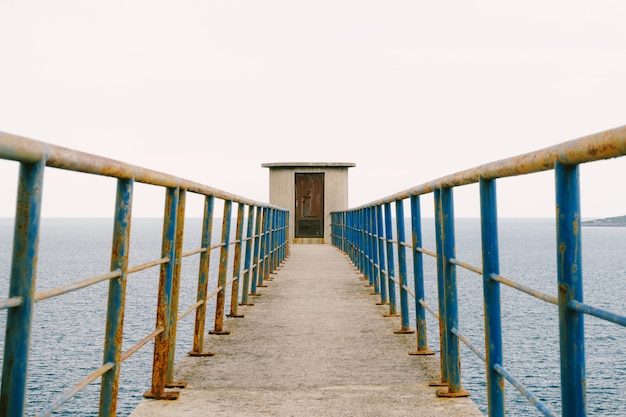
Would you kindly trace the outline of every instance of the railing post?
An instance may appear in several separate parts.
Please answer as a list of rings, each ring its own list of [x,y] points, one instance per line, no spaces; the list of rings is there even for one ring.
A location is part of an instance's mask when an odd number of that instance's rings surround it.
[[[269,276],[271,269],[272,237],[272,223],[273,219],[272,215],[273,209],[268,207],[266,214],[267,219],[266,223],[265,242],[264,258],[263,271],[263,280],[271,281]]]
[[[290,213],[289,211],[285,211],[285,230],[284,234],[285,244],[285,248],[284,259],[285,259],[290,256],[290,244],[291,246],[290,237]]]
[[[409,308],[408,293],[406,289],[407,283],[406,249],[404,245],[406,240],[405,235],[404,206],[404,200],[395,200],[396,216],[396,227],[397,241],[398,263],[399,286],[401,310],[401,329],[393,332],[397,334],[405,334],[414,333],[414,330],[410,327]]]
[[[21,305],[7,309],[4,354],[2,376],[2,385],[0,393],[0,416],[23,416],[25,411],[25,402],[30,341],[33,316],[39,234],[45,161],[43,159],[35,163],[21,163],[19,176],[11,272],[10,276],[9,297],[21,297]]]
[[[266,238],[265,255],[265,259],[263,271],[263,281],[271,281],[274,279],[270,275],[273,267],[272,263],[273,251],[273,215],[274,209],[270,208],[267,208],[267,226],[265,240]]]
[[[358,220],[358,226],[359,232],[358,236],[359,258],[359,269],[363,275],[364,279],[369,280],[368,272],[367,268],[366,247],[366,227],[364,219],[364,209],[359,209],[357,218]]]
[[[111,363],[115,366],[102,376],[100,396],[99,417],[109,416],[114,417],[116,413],[121,363],[121,355],[128,263],[131,221],[133,185],[134,181],[130,179],[126,180],[118,179],[117,186],[111,259],[110,271],[120,270],[121,277],[109,280],[108,304],[103,359],[103,364]]]
[[[483,269],[484,308],[485,336],[486,366],[487,393],[489,417],[505,417],[505,400],[504,379],[502,375],[495,370],[495,365],[502,366],[503,362],[502,347],[501,313],[500,296],[500,283],[492,279],[499,274],[499,254],[498,241],[496,185],[495,180],[480,179],[481,222]]]
[[[379,257],[380,285],[380,293],[381,297],[379,305],[383,305],[388,303],[388,281],[389,283],[387,268],[385,268],[386,260],[385,249],[386,247],[384,239],[383,207],[380,205],[375,206],[376,224],[376,235]]]
[[[397,315],[396,296],[395,283],[393,279],[395,276],[395,265],[393,246],[393,237],[392,224],[391,207],[390,203],[384,203],[385,219],[385,237],[386,243],[387,265],[387,279],[389,291],[388,295],[389,299],[389,314],[385,315],[387,317],[396,317]]]
[[[417,350],[409,352],[410,355],[431,355],[435,353],[429,347],[427,341],[426,311],[422,303],[425,297],[424,285],[423,262],[423,254],[417,249],[422,248],[421,214],[420,199],[419,195],[411,195],[410,199],[411,207],[411,223],[413,251],[413,268],[415,296],[415,315],[417,334],[416,333],[417,343]]]
[[[246,235],[246,248],[244,262],[244,280],[243,280],[241,301],[240,305],[253,305],[248,300],[252,270],[251,269],[251,262],[252,250],[254,242],[253,230],[254,222],[255,206],[251,205],[248,207],[248,211]]]
[[[565,165],[557,161],[555,165],[556,187],[557,247],[559,327],[560,335],[562,406],[564,416],[579,417],[586,416],[586,385],[584,347],[584,323],[583,314],[569,307],[571,302],[583,302],[583,273],[582,269],[579,176],[579,166]]]
[[[218,278],[218,290],[216,298],[215,314],[214,329],[208,333],[216,335],[227,335],[231,332],[223,330],[224,315],[226,294],[226,286],[228,266],[230,241],[230,233],[232,209],[232,200],[224,200],[224,207],[221,240],[220,260]]]
[[[444,307],[442,312],[440,308],[440,320],[443,324],[443,334],[445,353],[442,349],[442,354],[448,388],[437,390],[437,397],[464,397],[470,394],[462,389],[461,380],[460,349],[459,340],[453,333],[453,329],[458,330],[458,313],[456,267],[451,261],[455,256],[454,216],[453,203],[453,190],[449,188],[443,188],[439,190],[437,219],[440,224],[438,240],[440,240],[440,250],[439,254],[443,275],[443,295],[442,300]]]
[[[374,286],[374,294],[380,294],[381,282],[380,275],[380,268],[378,256],[379,249],[378,244],[377,226],[376,213],[376,207],[371,207],[368,209],[371,233],[370,239],[372,259],[372,270]]]
[[[272,273],[278,269],[278,257],[280,250],[280,212],[274,208],[274,231],[272,234],[272,247],[274,248],[272,254]]]
[[[214,201],[214,196],[210,195],[205,197],[203,216],[203,221],[201,242],[201,246],[204,250],[201,254],[200,259],[198,285],[197,294],[197,301],[204,301],[196,310],[193,347],[191,352],[189,352],[189,356],[213,356],[215,352],[204,351],[204,335],[207,305],[207,294],[210,271],[211,247]]]
[[[267,238],[269,223],[268,215],[269,213],[269,208],[264,206],[263,211],[262,222],[260,236],[260,246],[259,259],[258,278],[257,287],[267,287],[264,283],[265,278],[265,272],[267,256],[268,247],[267,242]]]
[[[173,400],[178,398],[179,393],[173,391],[165,392],[170,344],[171,321],[170,317],[173,280],[176,255],[175,250],[176,224],[180,188],[166,188],[166,195],[161,258],[169,258],[167,263],[161,264],[158,295],[156,329],[163,328],[162,332],[155,337],[151,390],[144,393],[144,397],[154,399]]]
[[[243,226],[245,205],[242,203],[238,203],[237,218],[236,233],[234,253],[233,282],[232,281],[231,293],[230,312],[227,317],[236,318],[242,318],[245,316],[238,313],[239,297],[239,286],[241,267],[241,257],[243,234]]]
[[[255,226],[253,257],[253,272],[252,279],[250,295],[257,295],[257,290],[259,275],[260,263],[261,249],[260,249],[262,240],[261,239],[263,211],[264,209],[261,207],[257,207],[256,213]]]
[[[171,298],[169,343],[168,360],[166,383],[166,388],[186,388],[188,383],[181,381],[174,381],[174,371],[178,313],[181,275],[183,242],[184,238],[185,211],[186,203],[186,190],[180,188],[178,205],[176,213],[176,230],[174,256],[174,272],[172,284],[172,294]]]
[[[347,243],[347,239],[346,235],[347,235],[346,223],[347,211],[346,213],[345,211],[341,213],[340,219],[341,225],[340,224],[341,230],[341,247],[343,252],[347,254],[348,254]]]
[[[366,258],[367,264],[366,264],[368,280],[368,285],[374,287],[375,287],[374,267],[373,262],[372,224],[371,220],[370,211],[370,207],[363,209],[364,222],[365,228],[365,239],[364,243],[366,250]],[[376,293],[375,288],[374,289],[374,293]]]

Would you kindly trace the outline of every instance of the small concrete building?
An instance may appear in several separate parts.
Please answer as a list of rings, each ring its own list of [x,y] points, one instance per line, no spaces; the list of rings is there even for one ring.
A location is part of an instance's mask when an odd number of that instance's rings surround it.
[[[269,184],[270,204],[289,209],[290,213],[290,241],[294,243],[331,243],[331,212],[348,209],[348,168],[355,167],[355,163],[321,163],[293,162],[291,163],[266,163],[261,166],[270,169],[270,179]]]

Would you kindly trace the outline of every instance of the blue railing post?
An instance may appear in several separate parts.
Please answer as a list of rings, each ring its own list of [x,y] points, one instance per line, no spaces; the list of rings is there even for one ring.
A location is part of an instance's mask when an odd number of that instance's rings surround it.
[[[208,351],[204,351],[204,335],[207,305],[207,295],[210,268],[212,231],[213,221],[214,196],[210,195],[205,197],[203,216],[201,246],[204,250],[201,254],[200,259],[198,285],[197,296],[197,301],[204,301],[196,310],[193,347],[190,356],[211,356],[215,353]]]
[[[499,274],[498,219],[497,214],[496,181],[480,179],[480,186],[483,277],[486,367],[487,393],[489,417],[502,417],[506,416],[505,407],[505,398],[504,379],[502,375],[496,371],[495,366],[503,366],[501,318],[500,293],[500,283],[492,279]]]
[[[244,280],[243,280],[241,301],[240,305],[253,305],[248,301],[248,297],[250,290],[251,278],[252,272],[251,263],[252,251],[254,244],[253,230],[254,222],[255,206],[249,204],[248,209],[246,237],[246,246],[244,262]]]
[[[224,200],[224,207],[222,227],[221,241],[220,260],[218,276],[218,290],[216,298],[214,329],[208,333],[216,335],[227,335],[231,333],[223,329],[226,293],[226,286],[228,266],[230,241],[230,232],[233,200]]]
[[[107,320],[104,345],[103,364],[113,363],[114,367],[105,373],[102,377],[100,396],[99,417],[109,416],[114,417],[116,413],[121,363],[121,355],[126,289],[131,224],[132,198],[134,181],[132,179],[126,180],[118,179],[117,186],[111,260],[110,271],[118,270],[122,273],[120,277],[109,281]]]
[[[371,235],[370,239],[372,260],[372,270],[374,285],[374,294],[380,294],[381,282],[381,278],[379,260],[378,251],[379,253],[377,229],[376,208],[371,206],[368,210]]]
[[[280,223],[281,216],[281,212],[275,208],[274,213],[274,231],[273,244],[274,248],[273,265],[272,271],[276,271],[279,266],[280,262],[280,255],[281,241],[280,237],[281,231],[281,221]]]
[[[179,193],[179,197],[176,215],[176,229],[174,254],[174,273],[172,283],[172,291],[170,313],[170,323],[168,361],[166,384],[166,388],[186,388],[188,383],[181,381],[174,381],[174,370],[178,314],[182,259],[182,254],[184,235],[185,214],[186,200],[186,190],[180,188]]]
[[[368,286],[370,281],[369,273],[367,263],[368,261],[367,256],[366,233],[367,233],[364,213],[364,209],[360,209],[358,212],[359,236],[359,269],[363,275],[364,279],[368,281]]]
[[[393,237],[392,224],[391,207],[391,203],[385,203],[384,206],[386,251],[387,259],[387,278],[389,293],[388,292],[389,304],[389,314],[384,315],[388,317],[397,317],[397,313],[396,296],[395,283],[393,279],[395,276],[395,261],[393,247]]]
[[[347,236],[347,213],[343,212],[341,216],[341,220],[342,240],[342,249],[344,253],[348,253],[347,244],[348,243]]]
[[[264,268],[264,272],[263,279],[268,281],[272,281],[273,279],[270,275],[273,270],[274,239],[274,214],[275,210],[271,208],[268,208],[268,214],[267,212],[268,220],[267,226],[266,245],[266,254]]]
[[[396,216],[397,251],[398,255],[398,266],[399,286],[401,310],[401,329],[393,332],[399,334],[403,334],[414,333],[414,331],[410,326],[408,293],[406,289],[407,283],[406,249],[404,245],[405,241],[404,200],[395,200]]]
[[[257,288],[259,280],[260,259],[261,253],[261,244],[262,240],[261,236],[262,230],[262,221],[264,208],[258,206],[256,211],[255,228],[254,240],[253,257],[253,270],[250,294],[254,296],[257,295]]]
[[[586,385],[584,347],[584,316],[570,307],[570,302],[583,302],[583,277],[581,248],[579,170],[578,166],[565,165],[557,161],[555,165],[556,187],[557,247],[559,327],[560,331],[561,377],[562,407],[564,416],[573,417],[581,417],[586,416]]]
[[[290,213],[289,211],[285,211],[285,229],[284,236],[285,244],[284,259],[286,259],[290,254],[290,244],[291,246],[290,237]]]
[[[376,218],[376,235],[379,257],[380,285],[380,305],[388,304],[389,300],[388,293],[388,271],[386,267],[386,256],[385,251],[386,245],[384,239],[383,207],[380,205],[375,206]]]
[[[410,199],[411,205],[411,217],[413,252],[413,265],[414,277],[416,325],[417,331],[416,337],[417,339],[417,350],[408,353],[412,355],[431,355],[435,353],[428,347],[427,338],[426,311],[422,303],[425,297],[423,265],[423,254],[417,249],[422,247],[421,214],[420,199],[419,195],[411,195]]]
[[[178,398],[179,393],[173,391],[165,392],[170,344],[171,320],[171,301],[174,271],[176,255],[175,250],[176,225],[179,196],[179,188],[166,188],[166,195],[162,245],[161,258],[169,258],[168,262],[161,265],[160,272],[157,312],[156,329],[164,329],[155,339],[154,347],[153,366],[151,390],[144,393],[145,398],[173,400]]]
[[[241,268],[241,258],[243,234],[243,228],[245,204],[241,203],[238,203],[237,218],[235,243],[234,252],[233,280],[231,290],[230,312],[227,317],[236,318],[242,318],[245,316],[238,313],[239,299],[239,287]]]
[[[437,239],[441,250],[438,254],[438,258],[441,258],[440,264],[442,268],[443,288],[443,296],[440,300],[443,304],[443,309],[440,308],[440,320],[443,324],[443,332],[444,348],[442,354],[448,388],[438,390],[437,395],[441,397],[456,397],[469,396],[468,392],[462,389],[461,380],[460,350],[459,339],[453,334],[453,330],[458,330],[458,313],[457,294],[456,267],[451,261],[455,256],[454,216],[453,203],[453,190],[449,188],[443,188],[439,190],[437,201],[437,221],[440,225]]]
[[[262,228],[263,230],[261,240],[261,252],[260,259],[259,278],[258,287],[267,287],[264,282],[268,276],[266,272],[267,271],[268,255],[270,249],[269,246],[269,231],[271,226],[270,215],[270,210],[267,206],[263,210],[263,223]]]
[[[13,250],[9,292],[9,297],[21,297],[21,305],[9,308],[6,319],[5,342],[2,376],[2,385],[0,393],[0,416],[24,416],[30,340],[33,316],[39,234],[45,159],[35,163],[24,163],[20,165],[13,245]]]
[[[347,233],[346,237],[347,237],[346,241],[347,245],[347,252],[346,252],[351,261],[354,263],[353,250],[353,240],[352,219],[353,215],[352,211],[350,211],[346,213],[346,229]]]

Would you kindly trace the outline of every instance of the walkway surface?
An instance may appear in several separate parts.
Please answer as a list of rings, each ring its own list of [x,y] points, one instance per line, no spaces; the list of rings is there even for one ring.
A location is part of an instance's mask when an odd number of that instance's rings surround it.
[[[205,340],[206,349],[216,352],[214,357],[196,358],[186,357],[176,365],[175,380],[188,381],[188,388],[180,391],[180,399],[176,401],[143,400],[130,417],[201,416],[410,416],[414,417],[461,416],[482,416],[470,399],[440,399],[435,396],[436,388],[427,386],[429,381],[439,381],[439,364],[436,356],[409,356],[408,352],[415,349],[415,334],[399,335],[392,333],[400,327],[400,319],[382,317],[389,307],[376,305],[377,299],[345,256],[331,245],[291,245],[291,254],[274,278],[254,301],[254,306],[239,308],[246,317],[242,319],[227,319],[224,329],[232,331],[229,336],[210,336]]]

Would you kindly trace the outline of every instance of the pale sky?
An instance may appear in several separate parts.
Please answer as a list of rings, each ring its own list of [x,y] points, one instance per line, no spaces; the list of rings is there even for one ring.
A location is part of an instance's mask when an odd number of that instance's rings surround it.
[[[355,162],[357,166],[350,170],[350,206],[357,206],[448,174],[626,124],[626,1],[543,1],[299,0],[176,0],[106,0],[3,0],[0,4],[0,130],[123,161],[206,184],[259,201],[268,201],[268,171],[260,165],[266,162]],[[44,188],[43,216],[112,216],[115,181],[47,170]],[[583,217],[606,217],[626,214],[625,178],[626,158],[582,167]],[[499,214],[508,217],[554,216],[553,173],[500,181]],[[0,218],[14,215],[17,163],[0,161]],[[134,212],[135,216],[162,216],[162,191],[147,187],[137,187]],[[457,216],[478,216],[477,187],[464,187],[455,194]],[[433,203],[424,203],[426,215]]]

